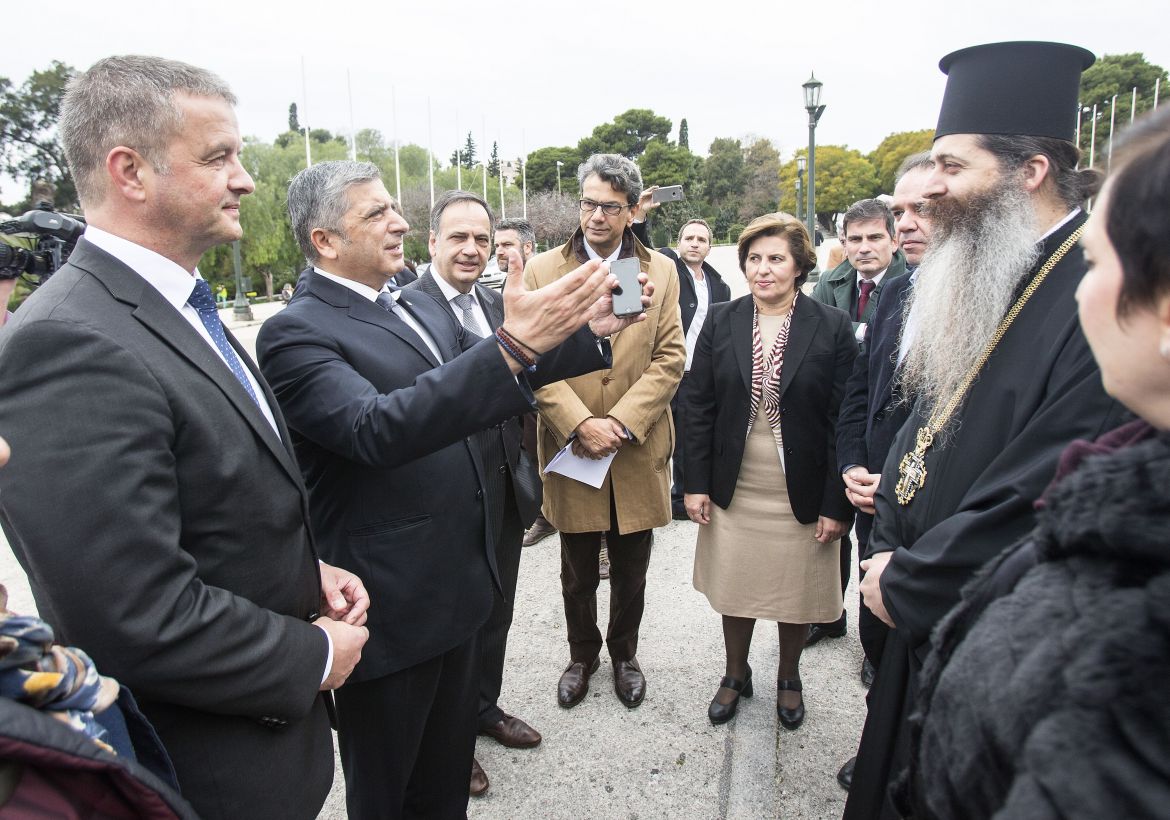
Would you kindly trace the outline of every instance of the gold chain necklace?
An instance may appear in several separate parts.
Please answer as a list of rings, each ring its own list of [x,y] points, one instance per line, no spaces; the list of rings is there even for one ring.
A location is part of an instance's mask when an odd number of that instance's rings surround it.
[[[932,415],[927,424],[918,430],[914,449],[904,455],[899,464],[899,479],[895,488],[896,498],[900,505],[908,505],[926,481],[925,453],[933,443],[935,437],[946,425],[1000,341],[1030,298],[1040,286],[1051,271],[1080,239],[1084,229],[1083,225],[1076,229],[1048,259],[1002,320],[974,366],[970,369],[946,405]]]

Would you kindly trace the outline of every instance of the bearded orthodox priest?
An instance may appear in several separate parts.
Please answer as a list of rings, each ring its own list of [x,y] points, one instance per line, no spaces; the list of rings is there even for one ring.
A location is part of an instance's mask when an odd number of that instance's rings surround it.
[[[939,63],[948,79],[932,152],[934,167],[924,193],[933,223],[932,243],[917,273],[899,351],[902,394],[913,397],[913,412],[893,444],[880,481],[862,591],[866,605],[892,628],[868,700],[869,709],[844,817],[853,820],[899,817],[888,796],[888,785],[905,764],[907,723],[931,630],[959,599],[960,589],[982,565],[1030,531],[1034,524],[1033,503],[1053,477],[1061,450],[1075,438],[1094,439],[1119,424],[1124,411],[1104,393],[1098,370],[1078,323],[1074,292],[1086,268],[1078,242],[1086,217],[1081,207],[1098,182],[1094,171],[1077,171],[1079,152],[1074,142],[1080,73],[1095,60],[1089,51],[1064,44],[1031,42],[981,45],[952,53]]]

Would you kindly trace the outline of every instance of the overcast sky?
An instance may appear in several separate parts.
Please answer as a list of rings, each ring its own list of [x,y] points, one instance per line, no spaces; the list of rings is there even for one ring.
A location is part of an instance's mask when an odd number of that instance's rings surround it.
[[[945,79],[937,67],[940,57],[960,47],[1003,40],[1038,39],[1071,42],[1101,55],[1138,51],[1161,66],[1170,66],[1164,0],[1033,2],[1026,0],[927,4],[855,2],[786,3],[742,0],[558,3],[518,0],[478,3],[449,0],[316,0],[310,3],[205,0],[190,4],[128,0],[59,0],[37,13],[26,5],[24,25],[8,25],[0,55],[0,74],[17,84],[55,58],[81,69],[109,53],[150,53],[195,63],[224,76],[240,98],[238,113],[242,132],[268,141],[287,127],[287,106],[296,101],[309,125],[348,134],[351,120],[347,73],[352,90],[353,123],[426,146],[428,139],[428,99],[434,151],[444,161],[470,129],[476,143],[498,141],[503,159],[547,145],[574,145],[595,126],[632,107],[649,108],[673,121],[688,118],[691,149],[703,155],[714,137],[758,135],[772,139],[785,158],[808,141],[801,86],[812,71],[824,84],[822,101],[827,107],[817,131],[818,144],[842,144],[868,152],[891,132],[934,127]],[[805,23],[805,9],[815,9],[813,23]],[[0,198],[16,198],[9,183]]]

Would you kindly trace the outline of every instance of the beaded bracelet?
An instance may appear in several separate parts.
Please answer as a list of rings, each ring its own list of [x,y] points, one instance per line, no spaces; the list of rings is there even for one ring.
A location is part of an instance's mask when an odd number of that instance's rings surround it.
[[[510,356],[524,369],[529,372],[534,372],[536,368],[536,362],[529,356],[520,350],[514,339],[501,327],[495,331],[495,336],[497,341]]]

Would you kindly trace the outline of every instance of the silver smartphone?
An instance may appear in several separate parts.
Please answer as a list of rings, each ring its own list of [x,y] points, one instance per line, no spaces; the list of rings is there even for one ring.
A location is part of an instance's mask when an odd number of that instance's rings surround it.
[[[682,185],[671,186],[661,187],[654,191],[652,195],[652,202],[657,203],[674,202],[684,200],[684,195]]]
[[[620,286],[613,291],[613,313],[617,316],[628,316],[643,313],[643,308],[641,299],[642,289],[638,279],[640,271],[640,262],[635,256],[623,259],[619,259],[610,263],[610,270],[617,278]]]

